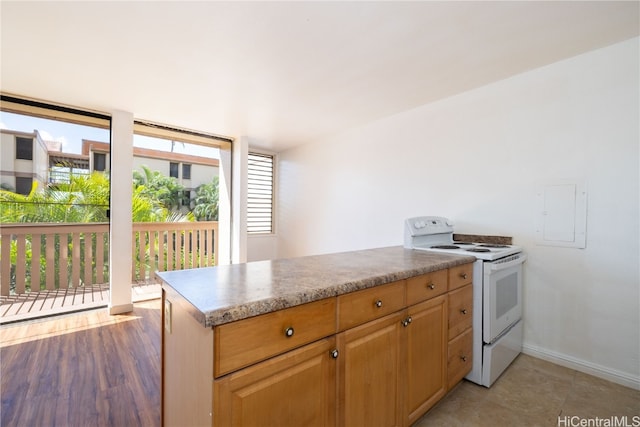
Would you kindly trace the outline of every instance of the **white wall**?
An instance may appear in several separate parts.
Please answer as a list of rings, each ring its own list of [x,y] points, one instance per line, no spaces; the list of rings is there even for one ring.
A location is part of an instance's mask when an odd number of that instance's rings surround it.
[[[455,220],[457,232],[509,235],[530,254],[525,269],[525,344],[528,352],[636,387],[640,386],[639,167],[639,44],[637,38],[554,64],[429,105],[383,119],[325,140],[280,153],[278,188],[278,256],[286,257],[402,244],[403,218],[418,215],[441,215]],[[586,181],[589,193],[586,249],[544,247],[535,245],[535,190],[537,183],[567,179]]]
[[[247,234],[247,262],[265,260],[276,258],[277,250],[277,234]]]

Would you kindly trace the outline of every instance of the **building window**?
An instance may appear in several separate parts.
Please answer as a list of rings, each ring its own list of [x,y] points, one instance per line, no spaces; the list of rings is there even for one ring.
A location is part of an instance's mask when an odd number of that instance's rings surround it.
[[[16,193],[24,195],[26,195],[30,194],[32,187],[33,183],[33,179],[30,177],[16,177]]]
[[[170,177],[178,178],[179,176],[179,164],[177,163],[170,162],[170,169],[169,173]]]
[[[93,159],[94,163],[93,167],[94,171],[98,171],[102,172],[106,170],[106,154],[102,153],[93,153]]]
[[[191,179],[191,164],[183,164],[182,167],[182,178],[185,179]]]
[[[249,153],[248,158],[248,187],[247,210],[247,232],[251,234],[273,233],[273,218],[274,160],[273,156],[259,153]]]
[[[184,206],[190,208],[191,202],[191,191],[189,190],[184,190],[182,194],[182,199],[181,203],[183,207]]]
[[[16,159],[33,160],[33,138],[16,137]]]

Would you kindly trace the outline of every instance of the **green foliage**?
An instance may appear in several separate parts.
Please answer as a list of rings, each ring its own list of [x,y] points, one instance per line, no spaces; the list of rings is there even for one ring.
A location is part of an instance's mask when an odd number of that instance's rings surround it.
[[[194,215],[198,221],[218,221],[219,182],[218,176],[215,176],[210,183],[202,184],[196,189],[195,204],[193,211]]]
[[[143,165],[142,167],[142,173],[138,171],[134,171],[133,179],[134,185],[134,189],[139,190],[139,194],[143,196],[147,196],[159,202],[166,209],[170,211],[176,211],[180,209],[181,197],[185,187],[178,183],[176,178],[166,176],[157,171],[151,171],[148,167]]]
[[[70,183],[46,187],[38,192],[38,182],[34,181],[30,194],[26,195],[17,194],[11,191],[0,189],[0,222],[5,223],[73,223],[104,222],[108,221],[106,215],[109,204],[109,180],[104,174],[96,172],[89,176],[78,176],[72,177]]]
[[[70,182],[46,187],[40,191],[35,180],[30,195],[21,195],[5,189],[0,189],[0,223],[82,223],[109,222],[106,213],[109,207],[110,193],[109,177],[99,171],[92,174],[73,176]],[[134,185],[132,201],[132,222],[194,221],[194,216],[190,212],[185,214],[178,211],[180,203],[180,196],[184,188],[173,178],[161,176],[157,171],[153,172],[143,166],[143,174],[135,170],[133,179]]]
[[[8,188],[0,188],[0,224],[19,223],[101,223],[108,222],[107,213],[110,203],[110,185],[108,175],[98,172],[88,175],[80,175],[72,176],[69,183],[58,184],[39,189],[36,180],[29,195],[16,194]],[[218,210],[218,177],[196,189],[195,211],[184,213],[179,211],[181,198],[184,187],[173,178],[163,176],[143,165],[142,170],[133,172],[132,222],[173,222],[201,220],[217,220]],[[32,235],[25,238],[25,248],[24,259],[17,260],[17,241],[12,238],[10,246],[12,293],[15,287],[17,262],[25,263],[25,281],[27,289],[36,290],[45,286],[46,267],[45,250],[46,245],[54,243],[56,288],[69,286],[69,284],[59,283],[60,269],[67,269],[67,277],[71,277],[71,264],[65,265],[59,256],[61,245],[67,246],[66,253],[71,254],[73,250],[73,242],[64,235],[56,236],[54,242],[46,241],[44,236],[40,236],[40,254],[32,252]],[[96,254],[97,245],[104,246],[103,272],[105,280],[108,280],[108,239],[100,242],[96,241],[96,235],[83,234],[80,242],[81,248],[79,252],[81,260],[80,271],[84,271],[86,262],[92,263],[92,270],[95,278],[96,259],[85,260],[84,245],[91,245],[91,253]],[[142,260],[138,249],[133,254],[137,272],[140,266],[146,264],[149,272],[149,242],[145,240]],[[40,264],[40,283],[31,283],[31,265],[36,262]],[[175,250],[184,251],[184,236],[180,236],[180,241],[171,242]],[[154,253],[158,253],[160,242],[156,241]]]

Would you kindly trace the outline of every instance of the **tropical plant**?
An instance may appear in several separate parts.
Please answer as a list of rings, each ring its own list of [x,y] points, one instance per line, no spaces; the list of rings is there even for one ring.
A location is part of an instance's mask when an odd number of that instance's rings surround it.
[[[199,221],[218,221],[219,182],[218,176],[214,176],[211,182],[198,186],[196,190],[195,201],[195,205],[193,211],[195,218]]]
[[[109,206],[110,188],[108,175],[98,172],[88,175],[72,176],[69,182],[48,186],[41,189],[35,180],[29,195],[18,194],[6,189],[0,189],[0,220],[1,224],[18,223],[84,223],[107,222],[107,210]],[[134,185],[132,203],[132,222],[163,222],[194,221],[194,215],[189,212],[185,214],[170,208],[171,204],[161,198],[167,191],[158,191],[160,197],[150,189],[156,186],[161,187],[161,183],[166,181],[158,179],[155,173],[150,172],[151,185]],[[18,261],[30,266],[37,261],[43,269],[46,264],[44,254],[46,244],[53,244],[56,257],[55,269],[56,287],[67,285],[59,283],[59,270],[71,267],[60,262],[57,257],[63,244],[67,246],[66,253],[72,253],[73,243],[64,235],[59,235],[52,241],[45,240],[44,236],[40,237],[41,254],[32,253],[33,243],[28,235],[25,241],[25,251],[26,259],[17,260],[17,241],[12,239],[10,245],[11,282],[15,287],[15,269]],[[94,235],[82,234],[80,245],[92,245],[94,255],[97,244],[105,245],[103,266],[108,266],[108,240],[98,244]],[[26,279],[29,287],[33,290],[44,285],[45,271],[41,269],[40,284],[31,283],[30,272],[32,268],[28,267],[26,271]],[[84,271],[85,262],[94,263],[93,259],[84,260],[85,251],[80,249],[81,271]],[[135,252],[136,264],[148,262],[147,258],[139,260],[139,252]],[[108,270],[104,270],[105,279],[108,280]],[[169,180],[169,185],[176,180]]]
[[[153,171],[143,164],[141,167],[142,171],[134,171],[133,177],[134,189],[140,189],[140,194],[148,196],[157,200],[169,211],[176,211],[180,209],[183,191],[185,187],[178,183],[177,179],[172,177],[168,177],[162,174],[158,171]]]
[[[28,195],[22,195],[6,190],[0,189],[0,222],[5,223],[72,223],[103,222],[107,221],[106,212],[109,205],[109,180],[102,174],[97,172],[89,176],[81,176],[73,177],[69,183],[46,187],[39,191],[37,181],[33,182],[32,189]]]

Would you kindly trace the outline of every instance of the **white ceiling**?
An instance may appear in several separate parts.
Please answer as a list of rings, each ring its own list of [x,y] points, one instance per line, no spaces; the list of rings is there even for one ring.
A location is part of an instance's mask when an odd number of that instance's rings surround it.
[[[233,137],[249,136],[252,145],[279,151],[480,86],[575,55],[639,35],[639,2],[226,2],[2,2],[0,6],[1,32],[1,90],[5,92],[106,112],[118,109],[133,112],[137,118]]]

